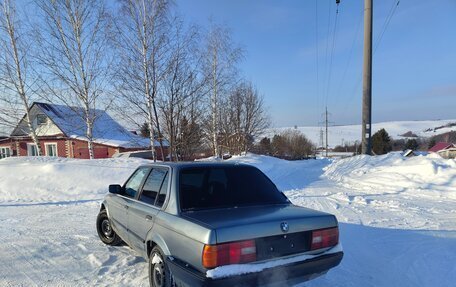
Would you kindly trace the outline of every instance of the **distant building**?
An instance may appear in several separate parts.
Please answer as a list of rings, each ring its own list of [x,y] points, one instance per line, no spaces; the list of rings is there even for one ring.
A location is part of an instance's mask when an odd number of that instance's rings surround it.
[[[444,142],[439,142],[429,149],[429,152],[433,152],[438,154],[444,158],[451,159],[452,159],[456,158],[456,145],[452,143]]]
[[[86,136],[86,125],[82,116],[83,114],[82,108],[78,107],[71,107],[60,105],[34,102],[30,109],[30,113],[32,120],[32,124],[38,137],[43,155],[85,159],[89,159],[88,144]],[[104,111],[95,109],[90,112],[93,112],[96,118],[93,128],[94,158],[105,158],[112,157],[115,153],[142,150],[150,148],[150,143],[149,139],[141,137],[130,132],[123,127]],[[35,156],[38,154],[36,146],[31,138],[29,129],[24,116],[12,132],[8,138],[0,139],[0,158],[12,156]],[[156,141],[154,145],[158,152],[159,143]]]

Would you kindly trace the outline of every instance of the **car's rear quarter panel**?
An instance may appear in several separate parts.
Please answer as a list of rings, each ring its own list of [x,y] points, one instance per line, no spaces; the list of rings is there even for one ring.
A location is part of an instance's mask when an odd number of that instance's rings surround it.
[[[156,219],[153,227],[148,237],[147,241],[156,242],[166,255],[170,255],[189,264],[201,272],[206,272],[202,265],[202,253],[205,244],[214,244],[216,240],[215,232],[209,228],[174,215],[164,212],[160,212]]]

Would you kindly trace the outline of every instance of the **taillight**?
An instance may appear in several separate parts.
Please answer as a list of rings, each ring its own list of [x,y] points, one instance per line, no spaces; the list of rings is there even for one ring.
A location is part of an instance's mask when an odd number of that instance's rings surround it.
[[[256,246],[254,240],[248,240],[246,241],[240,241],[236,242],[213,245],[205,245],[203,250],[202,261],[204,268],[213,268],[224,265],[244,263],[256,261]]]
[[[338,227],[333,228],[313,231],[312,230],[312,235],[311,250],[314,250],[333,246],[337,245],[339,240],[339,234]]]

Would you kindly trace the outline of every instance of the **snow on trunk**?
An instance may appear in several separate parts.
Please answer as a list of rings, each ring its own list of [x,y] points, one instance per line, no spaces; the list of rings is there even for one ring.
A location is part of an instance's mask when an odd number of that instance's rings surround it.
[[[281,259],[271,260],[264,262],[259,263],[243,264],[234,264],[223,266],[217,267],[213,269],[206,271],[206,276],[209,278],[216,279],[252,273],[256,273],[268,269],[289,264],[306,261],[323,255],[333,254],[339,252],[343,252],[342,244],[338,243],[337,245],[326,251],[322,253],[315,255],[298,255],[287,258]]]

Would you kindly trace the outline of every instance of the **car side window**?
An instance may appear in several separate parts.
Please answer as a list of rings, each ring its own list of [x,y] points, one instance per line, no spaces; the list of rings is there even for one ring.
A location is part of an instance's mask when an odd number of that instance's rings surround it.
[[[126,184],[125,187],[125,193],[124,195],[128,197],[135,198],[135,197],[139,190],[142,182],[144,178],[148,171],[148,168],[140,168],[135,171],[135,172],[130,178]]]
[[[169,172],[167,172],[163,182],[155,205],[158,207],[162,207],[165,201],[168,190],[169,174]]]
[[[141,194],[139,200],[146,203],[154,205],[160,192],[160,189],[167,174],[167,170],[166,169],[154,168],[150,173],[147,179],[146,180]]]

